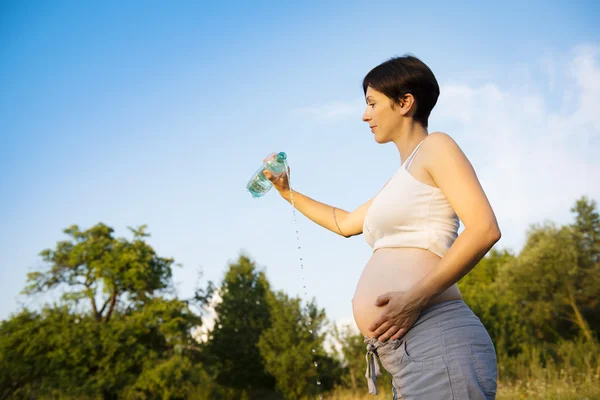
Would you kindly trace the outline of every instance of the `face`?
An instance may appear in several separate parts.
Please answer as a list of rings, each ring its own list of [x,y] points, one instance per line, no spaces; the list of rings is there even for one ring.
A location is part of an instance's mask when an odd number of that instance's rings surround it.
[[[361,119],[368,123],[374,135],[375,140],[379,143],[386,143],[394,140],[401,128],[405,112],[404,108],[396,105],[392,110],[392,101],[386,95],[368,86],[365,98],[367,105],[366,110]]]

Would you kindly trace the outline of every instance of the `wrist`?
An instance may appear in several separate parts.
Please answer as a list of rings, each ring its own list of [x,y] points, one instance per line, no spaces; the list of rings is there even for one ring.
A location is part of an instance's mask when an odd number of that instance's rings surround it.
[[[410,303],[414,304],[415,308],[421,309],[426,308],[434,297],[428,294],[424,291],[416,287],[414,287],[408,291],[407,294]]]
[[[289,189],[285,189],[287,190],[283,190],[279,191],[280,196],[286,200],[286,201],[290,202],[291,200],[291,194]]]

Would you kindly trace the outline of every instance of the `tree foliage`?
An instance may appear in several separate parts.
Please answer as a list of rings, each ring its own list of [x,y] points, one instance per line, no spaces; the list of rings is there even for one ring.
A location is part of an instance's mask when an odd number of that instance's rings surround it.
[[[272,326],[264,332],[259,341],[259,347],[265,361],[265,367],[268,372],[275,377],[277,390],[287,399],[301,399],[305,396],[318,394],[330,389],[340,380],[341,370],[340,363],[325,353],[323,346],[326,334],[324,328],[327,321],[324,309],[319,310],[314,301],[302,308],[300,298],[291,298],[281,291],[268,296],[272,314]]]
[[[236,262],[230,264],[221,285],[218,290],[221,300],[215,307],[216,316],[213,329],[209,333],[209,340],[203,351],[203,359],[208,367],[217,383],[225,386],[252,391],[256,389],[273,388],[275,383],[273,377],[265,371],[263,360],[258,347],[259,338],[271,324],[270,310],[267,298],[270,292],[270,286],[263,271],[258,271],[255,264],[246,256],[242,255]]]
[[[64,231],[72,239],[58,242],[54,250],[46,249],[40,253],[47,265],[41,270],[29,274],[25,293],[45,293],[53,289],[62,288],[62,305],[48,305],[40,312],[25,310],[0,325],[0,361],[3,367],[0,376],[0,387],[8,388],[4,396],[17,393],[35,397],[50,396],[56,393],[69,396],[101,396],[106,399],[116,398],[119,393],[146,391],[150,376],[162,376],[156,372],[161,364],[163,373],[169,365],[172,371],[189,369],[187,363],[175,363],[176,357],[195,357],[200,345],[192,338],[191,330],[201,324],[201,318],[191,311],[189,302],[169,296],[172,259],[159,257],[144,239],[148,236],[142,227],[133,231],[133,240],[114,238],[112,229],[101,223],[84,232],[74,225]],[[185,387],[185,374],[177,375],[183,379],[161,382],[163,392],[173,393]],[[88,307],[78,307],[83,300],[87,301]]]

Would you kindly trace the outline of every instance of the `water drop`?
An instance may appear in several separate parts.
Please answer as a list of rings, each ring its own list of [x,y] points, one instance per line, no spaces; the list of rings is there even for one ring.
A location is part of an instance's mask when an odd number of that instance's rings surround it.
[[[297,247],[301,256],[301,247],[299,244],[299,232],[297,224],[296,215],[296,210],[293,195],[292,185],[291,180],[287,158],[284,162],[284,167],[286,175],[287,175],[290,193],[290,197],[292,208],[294,225],[297,237],[298,245]],[[308,294],[306,290],[307,286],[304,284],[305,282],[303,271],[304,271],[303,259],[300,255],[299,259],[300,263],[300,268],[302,272],[301,276],[303,284],[303,289],[305,290],[304,295],[307,296]],[[310,317],[310,308],[308,304],[306,306],[306,311]],[[309,333],[313,336],[313,330],[309,328]],[[314,366],[318,368],[318,363],[314,361]],[[312,353],[316,353],[316,349],[312,348]],[[321,381],[317,380],[317,385],[321,385]],[[318,399],[322,400],[322,395]],[[310,325],[312,326],[312,321],[310,321]]]

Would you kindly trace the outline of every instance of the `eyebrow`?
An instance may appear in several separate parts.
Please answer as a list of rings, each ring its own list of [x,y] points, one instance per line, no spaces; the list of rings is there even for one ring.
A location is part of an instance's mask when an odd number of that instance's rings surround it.
[[[373,100],[375,99],[371,96],[367,96],[366,98],[367,102],[369,99]]]

